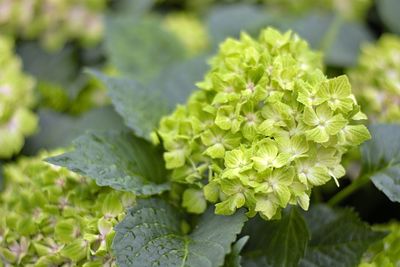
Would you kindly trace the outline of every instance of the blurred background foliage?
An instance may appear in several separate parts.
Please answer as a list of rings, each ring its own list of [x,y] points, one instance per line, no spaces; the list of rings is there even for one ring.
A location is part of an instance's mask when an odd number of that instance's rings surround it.
[[[88,130],[124,128],[122,120],[109,105],[110,101],[103,85],[84,70],[99,70],[115,76],[122,76],[136,81],[146,93],[165,91],[172,97],[184,102],[187,96],[195,87],[195,82],[201,80],[207,67],[206,61],[218,48],[218,44],[227,37],[238,37],[242,30],[254,35],[264,27],[273,26],[281,30],[291,29],[307,40],[313,48],[323,52],[326,71],[328,76],[350,73],[355,90],[369,85],[360,85],[359,77],[370,75],[378,76],[389,68],[395,72],[388,72],[395,81],[391,93],[400,97],[400,64],[368,66],[368,53],[383,34],[391,34],[395,46],[399,47],[400,21],[400,1],[394,0],[175,0],[0,0],[0,38],[9,38],[15,45],[12,51],[21,63],[21,69],[34,80],[34,93],[31,106],[37,116],[38,124],[36,132],[25,140],[25,144],[19,142],[18,148],[12,156],[2,157],[3,163],[11,161],[19,155],[35,155],[42,149],[51,149],[69,145],[70,141]],[[379,190],[367,186],[346,202],[356,207],[363,218],[371,222],[381,222],[393,217],[393,211],[400,215],[400,208],[388,202]],[[332,183],[315,193],[314,200],[328,199],[338,190]],[[351,181],[361,166],[350,166],[349,179],[342,182],[344,186]],[[10,78],[0,69],[0,85],[8,84]],[[384,91],[385,84],[366,80],[373,84],[376,91]],[[152,112],[152,105],[138,112]],[[379,113],[376,106],[364,108]],[[0,129],[8,126],[0,120]],[[377,210],[373,205],[385,207]],[[365,198],[371,204],[365,206]],[[370,112],[371,117],[379,117]],[[359,157],[355,151],[353,157]]]

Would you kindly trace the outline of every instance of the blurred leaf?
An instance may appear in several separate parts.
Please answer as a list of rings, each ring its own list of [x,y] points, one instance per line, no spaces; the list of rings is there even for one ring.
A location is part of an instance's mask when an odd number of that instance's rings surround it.
[[[177,103],[184,103],[189,95],[195,88],[195,82],[201,79],[206,69],[205,59],[202,57],[191,59],[171,66],[157,77],[148,85],[144,85],[136,81],[123,78],[114,78],[108,77],[96,71],[90,73],[101,80],[107,87],[116,111],[123,117],[127,126],[133,130],[139,136],[146,139],[150,139],[150,134],[158,125],[160,118],[173,110]]]
[[[378,0],[380,1],[376,1],[378,11],[380,16],[387,27],[392,31],[397,34],[400,34],[400,18],[399,14],[400,8],[400,1],[398,0]]]
[[[1,160],[0,163],[0,194],[1,192],[4,188],[4,179],[3,168],[3,164]]]
[[[371,176],[371,179],[375,186],[380,190],[393,202],[400,202],[400,125],[385,125],[373,125],[369,127],[372,137],[372,139],[362,145],[362,156],[364,172]]]
[[[280,24],[280,28],[286,30],[291,29],[307,40],[312,48],[317,49],[326,49],[326,53],[324,56],[326,65],[345,67],[356,65],[357,62],[361,44],[372,41],[373,37],[372,33],[363,25],[356,22],[344,21],[341,19],[330,14],[319,13],[312,13],[297,19],[296,19]]]
[[[99,186],[109,186],[117,190],[133,192],[139,196],[146,196],[160,193],[169,189],[169,184],[166,180],[166,173],[165,164],[161,153],[150,143],[127,132],[113,131],[106,132],[89,132],[73,141],[74,150],[58,156],[47,159],[48,162],[60,166],[66,167],[72,171],[76,172],[94,179]]]
[[[86,81],[86,77],[80,74],[80,68],[78,64],[74,50],[72,46],[67,46],[58,52],[50,53],[46,51],[36,42],[22,42],[17,47],[17,52],[22,59],[24,70],[28,73],[34,76],[37,80],[49,82],[61,85],[62,88],[67,91],[69,98],[75,98]]]
[[[260,29],[269,25],[272,20],[272,16],[267,13],[262,9],[254,5],[244,4],[237,4],[233,5],[217,6],[210,10],[206,22],[212,41],[214,48],[218,47],[219,43],[226,39],[228,37],[239,37],[241,31],[245,31],[251,34],[257,35]]]
[[[311,232],[311,240],[307,248],[306,254],[300,263],[299,267],[352,267],[357,266],[363,254],[371,244],[383,238],[386,234],[372,231],[371,227],[360,220],[358,216],[351,209],[335,210],[323,205],[318,205],[313,207],[310,211],[304,213],[306,222]]]
[[[111,63],[119,70],[121,74],[140,82],[145,83],[150,81],[159,74],[162,70],[167,69],[170,65],[183,59],[185,55],[184,49],[174,35],[164,30],[160,25],[161,21],[154,18],[141,19],[129,17],[116,17],[110,16],[107,20],[106,26],[105,43],[106,51]]]
[[[124,119],[126,125],[130,128],[135,131],[136,135],[146,139],[150,139],[150,133],[156,128],[161,117],[168,112],[166,99],[161,97],[161,93],[157,90],[152,90],[145,86],[135,81],[122,78],[115,78],[109,77],[97,72],[91,72],[104,83],[107,88],[113,104],[116,110]]]
[[[298,266],[300,259],[304,256],[310,236],[306,223],[301,214],[295,206],[283,212],[282,219],[274,221],[266,221],[259,218],[252,219],[245,228],[244,233],[250,236],[249,242],[243,255],[244,259],[243,266],[262,266],[285,267]]]
[[[231,245],[236,239],[237,234],[239,234],[247,218],[242,209],[231,216],[223,216],[215,215],[211,208],[199,217],[198,223],[193,227],[193,231],[189,234],[183,233],[181,229],[184,217],[180,211],[163,200],[155,198],[139,200],[137,205],[128,212],[126,216],[115,228],[116,234],[113,243],[113,250],[116,257],[118,266],[125,267],[132,266],[133,262],[136,267],[166,266],[199,267],[215,267],[222,266],[224,261],[225,255],[229,253],[231,249]]]
[[[115,13],[119,15],[123,14],[133,16],[139,16],[151,10],[155,2],[155,0],[115,0],[113,4],[113,8]]]
[[[74,117],[49,110],[39,110],[39,130],[37,134],[28,138],[24,147],[23,154],[28,155],[35,155],[42,149],[54,149],[60,147],[69,146],[72,141],[88,130],[97,130],[120,129],[124,128],[123,122],[121,118],[111,107],[94,109],[86,113],[79,117]]]
[[[240,254],[242,250],[249,238],[249,236],[245,236],[241,238],[237,241],[237,242],[233,244],[231,253],[227,255],[225,260],[224,267],[239,267],[243,266],[241,264],[242,257]]]

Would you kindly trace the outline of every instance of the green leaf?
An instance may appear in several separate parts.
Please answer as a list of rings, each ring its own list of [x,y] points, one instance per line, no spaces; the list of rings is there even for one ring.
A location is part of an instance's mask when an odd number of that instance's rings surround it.
[[[192,91],[196,89],[194,85],[196,81],[201,79],[207,68],[205,57],[197,57],[171,66],[157,77],[148,85],[144,85],[136,81],[123,78],[112,78],[95,71],[88,72],[103,82],[107,88],[113,104],[117,112],[123,117],[125,122],[128,127],[135,131],[136,135],[146,139],[150,139],[150,134],[158,125],[160,118],[174,109],[177,103],[184,103]]]
[[[249,223],[244,232],[246,234],[251,236],[244,255],[244,266],[262,266],[285,267],[298,266],[299,261],[305,254],[306,249],[310,236],[306,223],[297,208],[293,207],[286,210],[285,211],[281,219],[276,221],[265,221],[258,218],[253,219],[253,222]]]
[[[116,110],[123,118],[127,126],[133,130],[134,130],[136,135],[146,139],[150,139],[150,133],[157,127],[161,117],[168,112],[167,104],[166,100],[162,98],[160,92],[155,90],[151,90],[147,87],[135,81],[123,78],[114,78],[106,76],[98,72],[92,72],[90,73],[92,74],[104,83],[107,88],[113,104]]]
[[[80,137],[73,142],[75,150],[46,160],[53,164],[65,167],[73,171],[89,177],[93,178],[99,186],[109,186],[115,189],[125,191],[129,191],[141,196],[157,194],[169,189],[169,185],[166,181],[166,172],[161,154],[148,142],[129,133],[125,132],[110,131],[105,133],[99,132],[90,132]]]
[[[314,207],[309,211],[305,213],[305,218],[312,237],[307,249],[305,257],[300,262],[300,267],[356,267],[360,260],[362,255],[372,243],[384,237],[385,234],[372,231],[371,227],[360,220],[358,216],[350,209],[338,210],[333,210],[326,206],[320,205]]]
[[[86,76],[80,75],[80,71],[77,58],[73,47],[67,46],[58,52],[50,53],[46,51],[36,42],[23,42],[17,46],[17,52],[20,56],[23,62],[24,71],[34,76],[37,80],[49,82],[61,85],[62,88],[67,91],[68,96],[72,99],[76,97],[86,81]]]
[[[231,244],[236,240],[236,236],[241,230],[245,221],[247,220],[243,210],[238,211],[234,216],[219,216],[214,214],[212,209],[210,209],[200,217],[197,224],[193,227],[193,231],[189,234],[184,234],[180,228],[183,222],[183,215],[180,211],[163,200],[155,198],[139,200],[137,205],[129,211],[123,221],[115,227],[116,234],[113,243],[113,250],[119,267],[126,267],[134,265],[137,267],[164,266],[201,267],[205,266],[214,267],[222,266],[224,261],[225,255],[229,253],[231,249]]]
[[[380,190],[393,202],[400,202],[400,125],[379,124],[377,125],[373,125],[369,127],[372,137],[372,139],[362,145],[362,156],[364,172],[370,175],[372,181],[376,187]]]
[[[240,254],[243,248],[246,244],[249,238],[249,236],[245,236],[241,238],[232,246],[232,250],[230,254],[228,254],[225,260],[224,267],[240,267],[242,266],[241,263],[242,256]]]
[[[373,37],[372,33],[363,25],[356,22],[344,21],[339,20],[339,18],[327,13],[316,13],[314,12],[281,24],[279,28],[287,30],[291,29],[307,40],[312,48],[317,49],[326,49],[324,58],[327,65],[338,66],[352,66],[357,64],[358,57],[360,50],[360,46],[362,43],[372,41]]]
[[[380,1],[376,1],[378,12],[381,18],[385,24],[389,29],[395,33],[400,34],[400,18],[398,12],[399,14],[400,6],[400,1],[396,0],[378,0]]]
[[[71,116],[50,110],[44,109],[39,110],[38,114],[39,118],[39,131],[34,135],[27,139],[23,150],[23,154],[28,155],[36,155],[40,150],[44,149],[48,150],[68,146],[75,139],[89,130],[109,130],[107,129],[121,130],[125,128],[121,117],[110,107],[104,107],[91,110],[78,117]]]
[[[159,74],[162,70],[167,69],[170,65],[183,59],[185,54],[184,49],[174,35],[164,30],[161,26],[161,21],[155,18],[151,18],[141,19],[129,16],[109,17],[106,24],[105,44],[106,52],[112,64],[124,75],[141,82],[146,82],[150,81]]]
[[[217,48],[219,44],[228,37],[239,37],[241,31],[245,31],[251,34],[257,34],[262,27],[266,27],[272,19],[272,16],[256,6],[247,4],[237,4],[233,5],[218,6],[212,9],[208,15],[206,21],[214,48]]]

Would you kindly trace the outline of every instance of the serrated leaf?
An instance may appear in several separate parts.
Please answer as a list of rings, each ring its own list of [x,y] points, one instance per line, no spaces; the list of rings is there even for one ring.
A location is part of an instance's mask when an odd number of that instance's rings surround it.
[[[380,190],[393,202],[400,202],[400,125],[386,125],[383,124],[379,125],[373,125],[369,127],[372,137],[372,139],[362,145],[362,157],[364,172],[370,175],[372,181],[376,187]]]
[[[234,244],[232,247],[232,250],[230,254],[228,254],[225,260],[224,267],[240,267],[242,266],[241,263],[242,256],[240,254],[243,248],[246,244],[249,238],[249,236],[245,236],[241,238],[236,242]]]
[[[398,14],[398,13],[400,9],[400,1],[396,0],[380,0],[376,2],[378,11],[381,18],[385,24],[389,29],[395,33],[400,34],[400,18]]]
[[[149,139],[151,132],[156,128],[161,117],[168,112],[167,104],[166,100],[162,98],[160,92],[156,90],[151,90],[146,86],[132,80],[121,78],[114,78],[106,76],[98,72],[92,72],[91,73],[106,85],[114,107],[118,113],[122,116],[127,126],[133,130],[134,130],[136,135],[146,139]]]
[[[244,266],[262,266],[285,267],[298,266],[299,261],[305,254],[306,247],[310,237],[309,231],[301,213],[294,206],[284,212],[282,219],[275,221],[266,221],[256,218],[251,222],[250,222],[243,233],[251,235],[244,256]]]
[[[91,110],[78,117],[72,116],[46,109],[42,109],[38,111],[39,121],[39,131],[34,135],[27,139],[23,150],[23,154],[28,155],[36,155],[40,150],[44,149],[48,150],[68,146],[75,139],[89,130],[106,130],[110,129],[119,130],[125,129],[124,124],[120,116],[114,111],[112,107],[105,107]]]
[[[113,243],[113,249],[117,262],[118,266],[123,267],[133,266],[139,267],[162,266],[201,267],[205,266],[214,267],[222,266],[226,254],[230,253],[231,245],[235,240],[237,235],[241,230],[245,221],[247,220],[243,210],[238,211],[234,216],[223,216],[215,215],[211,208],[199,218],[198,222],[190,234],[186,234],[182,233],[181,226],[183,222],[183,215],[180,211],[163,200],[155,198],[139,200],[137,205],[129,211],[123,221],[115,227],[116,234]]]
[[[146,139],[150,139],[150,134],[158,125],[160,118],[174,109],[177,103],[183,103],[195,88],[194,84],[201,79],[207,68],[204,57],[200,57],[184,61],[171,66],[157,77],[148,85],[144,85],[136,81],[123,78],[112,78],[95,71],[90,71],[90,73],[103,82],[107,88],[113,104],[117,112],[123,117],[125,122],[128,127],[135,131],[136,135]]]
[[[109,186],[118,190],[133,192],[139,196],[144,196],[158,194],[169,189],[169,185],[166,181],[166,172],[161,153],[156,148],[146,141],[126,132],[111,131],[107,132],[90,132],[80,137],[73,142],[75,150],[46,160],[53,164],[65,167],[73,171],[89,177],[93,178],[99,186]]]
[[[172,64],[178,62],[183,59],[185,54],[184,49],[174,35],[164,30],[161,26],[161,21],[156,18],[148,18],[144,19],[128,16],[114,17],[109,17],[106,24],[105,45],[106,51],[112,64],[118,69],[120,73],[130,78],[144,83],[150,81],[159,74],[161,70],[167,69]]]
[[[384,237],[385,234],[372,231],[371,227],[360,220],[358,216],[350,209],[338,210],[333,210],[323,205],[319,205],[312,208],[310,211],[306,212],[304,217],[311,232],[312,237],[307,249],[306,255],[300,262],[300,267],[356,267],[360,260],[362,255],[372,243]]]

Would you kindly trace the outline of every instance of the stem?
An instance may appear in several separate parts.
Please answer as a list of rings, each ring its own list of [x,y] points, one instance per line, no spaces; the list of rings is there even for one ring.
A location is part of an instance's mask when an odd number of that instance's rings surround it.
[[[336,194],[328,201],[328,205],[332,206],[336,205],[342,201],[350,195],[365,185],[370,181],[370,176],[368,173],[361,176],[357,179],[352,182],[352,183],[342,190],[340,191]]]

